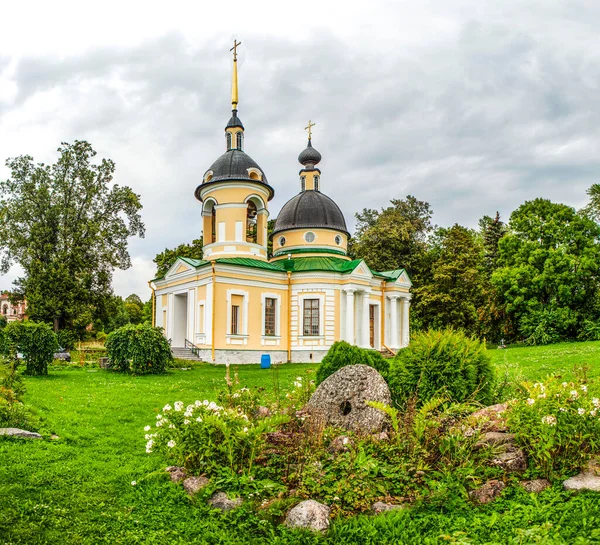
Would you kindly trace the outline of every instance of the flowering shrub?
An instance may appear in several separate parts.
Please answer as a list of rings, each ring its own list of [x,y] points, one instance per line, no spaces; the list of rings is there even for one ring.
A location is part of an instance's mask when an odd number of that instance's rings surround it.
[[[514,402],[509,418],[509,426],[516,435],[517,441],[521,444],[539,472],[547,477],[579,469],[587,460],[591,453],[596,453],[600,448],[600,396],[593,395],[586,384],[579,381],[561,383],[557,378],[551,378],[546,383],[524,384],[528,397]]]
[[[225,408],[213,402],[197,400],[192,404],[186,406],[180,401],[165,405],[161,414],[157,415],[154,426],[146,426],[146,451],[150,453],[156,451],[162,453],[174,463],[183,465],[192,472],[206,474],[210,476],[222,474],[224,469],[235,475],[252,475],[254,460],[263,447],[266,434],[289,420],[287,416],[276,416],[258,420],[254,420],[239,407]]]

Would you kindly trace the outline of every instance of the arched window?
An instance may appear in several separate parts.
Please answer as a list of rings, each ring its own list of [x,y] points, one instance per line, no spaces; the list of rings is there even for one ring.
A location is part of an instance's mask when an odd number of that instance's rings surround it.
[[[232,134],[229,132],[227,132],[226,135],[227,146],[227,150],[231,150],[232,148]]]
[[[3,305],[2,312],[2,314],[6,315],[8,312],[8,307],[7,305]]]
[[[242,150],[243,148],[243,134],[241,131],[236,133],[236,146],[238,150]]]
[[[250,243],[257,243],[258,238],[257,219],[257,208],[255,203],[251,199],[247,205],[247,211],[246,234],[246,241]]]
[[[306,189],[306,176],[302,176],[300,177],[301,185],[301,191],[305,191]]]
[[[213,204],[211,212],[211,243],[217,242],[216,241],[216,208],[214,204]]]
[[[314,187],[315,191],[319,191],[319,177],[320,176],[316,175],[314,177]]]

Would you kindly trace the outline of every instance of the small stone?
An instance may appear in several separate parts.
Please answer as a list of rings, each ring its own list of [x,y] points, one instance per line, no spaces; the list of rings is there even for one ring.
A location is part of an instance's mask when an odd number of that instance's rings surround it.
[[[575,491],[588,490],[600,492],[600,477],[590,472],[583,472],[564,481],[563,485],[566,490],[571,490]]]
[[[404,509],[406,506],[402,504],[394,504],[382,502],[377,502],[372,505],[372,512],[376,515],[386,512],[395,510]]]
[[[478,421],[478,425],[477,427],[483,431],[498,432],[503,432],[507,430],[507,426],[505,414],[508,409],[508,403],[501,403],[480,409],[470,415],[469,419],[472,420]]]
[[[42,439],[42,436],[38,433],[28,431],[15,428],[0,428],[0,435],[4,435],[14,437],[19,437],[33,439]]]
[[[305,500],[298,504],[288,512],[285,522],[285,525],[291,528],[300,528],[307,529],[318,532],[323,532],[327,530],[329,526],[329,521],[330,509],[329,507],[314,500]]]
[[[328,448],[329,452],[336,454],[348,451],[352,445],[352,442],[348,436],[342,435],[332,440]]]
[[[387,431],[382,431],[382,432],[375,434],[372,436],[375,441],[388,441],[389,439],[389,435]]]
[[[494,465],[508,472],[524,472],[527,468],[527,460],[524,452],[520,449],[514,448],[502,453],[498,454],[490,461],[492,465]]]
[[[268,407],[262,406],[258,406],[255,412],[255,416],[257,419],[261,419],[268,418],[272,416],[272,412],[271,411]]]
[[[185,468],[176,466],[169,466],[164,470],[170,473],[170,477],[171,481],[176,483],[184,479],[187,475]]]
[[[382,431],[387,425],[387,416],[382,412],[368,405],[368,401],[376,401],[389,406],[391,402],[390,390],[382,376],[372,367],[360,364],[346,366],[340,369],[322,382],[311,397],[307,405],[308,409],[322,417],[325,425],[342,428],[364,433],[372,433]]]
[[[478,503],[483,504],[489,503],[501,494],[506,485],[502,481],[496,480],[490,480],[483,484],[480,488],[470,491],[469,494],[470,498]]]
[[[515,439],[515,435],[510,433],[489,431],[491,432],[486,432],[481,435],[475,447],[491,446],[506,445],[510,445],[514,444]]]
[[[214,508],[226,512],[234,509],[242,504],[242,499],[239,497],[232,499],[229,498],[226,493],[222,492],[216,492],[211,498],[208,503]]]
[[[536,480],[524,481],[520,483],[525,490],[530,493],[539,493],[551,486],[551,482],[546,479],[534,479]]]
[[[195,495],[199,490],[203,488],[209,484],[209,479],[205,477],[201,476],[199,477],[193,476],[186,478],[183,482],[183,486],[186,492],[191,495]]]

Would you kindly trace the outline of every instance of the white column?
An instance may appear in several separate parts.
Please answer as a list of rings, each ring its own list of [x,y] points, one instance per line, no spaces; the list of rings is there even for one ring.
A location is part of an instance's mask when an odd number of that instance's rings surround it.
[[[212,344],[212,331],[213,325],[212,320],[213,292],[214,286],[212,282],[211,282],[206,285],[205,313],[205,322],[204,320],[205,328],[205,344]]]
[[[186,333],[187,339],[193,343],[195,343],[195,311],[196,307],[195,300],[195,294],[196,290],[193,288],[188,290],[187,301],[187,331]]]
[[[409,327],[409,318],[410,298],[402,298],[402,312],[401,329],[402,327],[401,336],[401,347],[407,347],[409,343],[410,330]]]
[[[346,341],[351,344],[354,344],[354,312],[355,314],[354,305],[354,289],[346,289],[346,330]]]
[[[362,313],[362,333],[361,348],[370,348],[370,326],[369,311],[370,297],[369,299],[370,292],[364,291],[363,290],[362,297],[363,308]]]
[[[399,338],[398,317],[397,301],[398,295],[389,296],[390,302],[391,311],[390,322],[390,348],[396,349],[400,347],[398,336]]]

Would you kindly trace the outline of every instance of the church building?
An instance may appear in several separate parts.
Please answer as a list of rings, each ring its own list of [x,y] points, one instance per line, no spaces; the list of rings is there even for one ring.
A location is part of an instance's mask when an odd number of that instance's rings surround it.
[[[347,255],[349,234],[343,213],[334,201],[323,192],[329,188],[333,193],[337,187],[320,170],[321,155],[312,145],[312,122],[308,127],[308,144],[298,157],[300,165],[297,194],[283,206],[276,220],[272,234],[272,256],[268,256],[268,233],[269,204],[276,194],[264,171],[245,151],[244,125],[238,115],[237,41],[233,46],[232,114],[225,128],[226,151],[208,169],[194,192],[202,213],[204,252],[203,260],[179,257],[165,276],[152,280],[154,325],[162,327],[172,347],[193,349],[204,361],[219,363],[259,363],[263,354],[270,354],[272,362],[320,362],[334,341],[343,340],[364,348],[396,350],[409,344],[410,279],[403,269],[381,272],[372,271],[364,260],[353,260]]]

